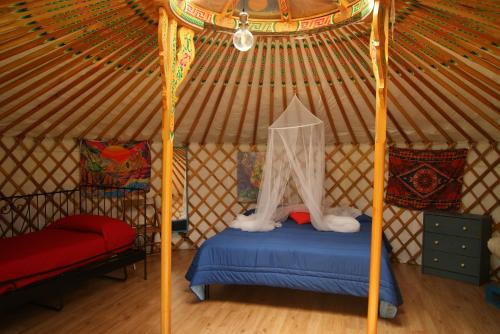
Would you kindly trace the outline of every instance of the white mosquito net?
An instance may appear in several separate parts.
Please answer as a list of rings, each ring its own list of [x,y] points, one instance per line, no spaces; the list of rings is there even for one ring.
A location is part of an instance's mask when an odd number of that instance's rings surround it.
[[[359,213],[351,213],[347,216],[337,216],[333,214],[324,215],[323,203],[324,195],[325,161],[325,146],[324,125],[322,121],[307,110],[295,95],[283,114],[268,128],[268,139],[265,163],[255,213],[249,216],[239,215],[231,226],[247,231],[269,231],[281,225],[280,221],[292,211],[309,211],[311,218],[311,223],[317,230],[324,231],[354,232],[359,230],[359,223],[353,217]]]

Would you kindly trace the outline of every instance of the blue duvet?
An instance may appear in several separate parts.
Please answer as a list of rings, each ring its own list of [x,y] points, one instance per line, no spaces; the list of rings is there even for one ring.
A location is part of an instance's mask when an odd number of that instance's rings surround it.
[[[361,224],[361,232],[353,233],[319,232],[309,224],[299,226],[290,220],[285,221],[282,227],[269,232],[246,232],[236,229],[229,228],[206,241],[198,251],[186,275],[192,290],[203,300],[203,285],[222,284],[261,285],[331,293],[344,294],[367,297],[368,293],[371,228],[371,218],[366,215],[357,218]],[[390,265],[388,247],[383,247],[382,251],[380,293],[380,300],[398,306],[403,302]]]

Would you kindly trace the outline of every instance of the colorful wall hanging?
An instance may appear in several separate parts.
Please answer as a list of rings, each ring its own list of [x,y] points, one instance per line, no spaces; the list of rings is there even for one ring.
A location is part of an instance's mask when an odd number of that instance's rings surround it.
[[[243,202],[256,202],[257,200],[265,159],[265,152],[238,152],[237,159],[237,187],[238,201]]]
[[[406,208],[420,210],[458,210],[461,203],[461,192],[463,181],[464,168],[466,163],[467,149],[433,150],[418,150],[397,148],[391,147],[389,151],[389,179],[386,194],[386,203]]]
[[[149,144],[145,141],[130,142],[124,143],[89,140],[82,140],[80,144],[80,161],[81,183],[87,185],[102,185],[135,189],[142,189],[149,191],[150,186],[151,166],[151,156]]]

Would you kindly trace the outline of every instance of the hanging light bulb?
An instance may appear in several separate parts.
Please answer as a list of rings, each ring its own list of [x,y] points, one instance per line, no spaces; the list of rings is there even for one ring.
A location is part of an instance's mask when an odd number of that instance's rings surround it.
[[[243,9],[240,13],[240,23],[238,28],[233,36],[233,43],[235,47],[239,50],[244,52],[249,50],[253,45],[253,41],[254,39],[252,33],[248,29],[248,14]]]

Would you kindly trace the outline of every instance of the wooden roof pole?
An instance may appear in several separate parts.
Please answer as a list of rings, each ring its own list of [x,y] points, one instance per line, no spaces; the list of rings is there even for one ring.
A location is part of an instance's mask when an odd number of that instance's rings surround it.
[[[162,205],[161,224],[161,334],[171,334],[171,249],[172,231],[171,227],[172,209],[172,191],[174,123],[174,108],[176,101],[176,90],[186,75],[194,58],[195,50],[193,38],[195,32],[185,27],[177,29],[177,21],[169,16],[164,8],[160,7],[159,12],[158,37],[160,67],[161,73],[162,92],[161,96],[162,102],[162,191],[161,201]],[[177,38],[179,38],[179,51],[176,56],[177,44]]]
[[[377,328],[378,313],[379,303],[380,273],[381,254],[384,186],[385,153],[387,122],[387,87],[388,57],[388,34],[389,0],[376,0],[374,5],[373,14],[372,29],[370,39],[370,50],[374,74],[376,81],[376,104],[374,170],[373,208],[370,267],[369,294],[368,306],[367,329],[367,334],[377,334]]]

